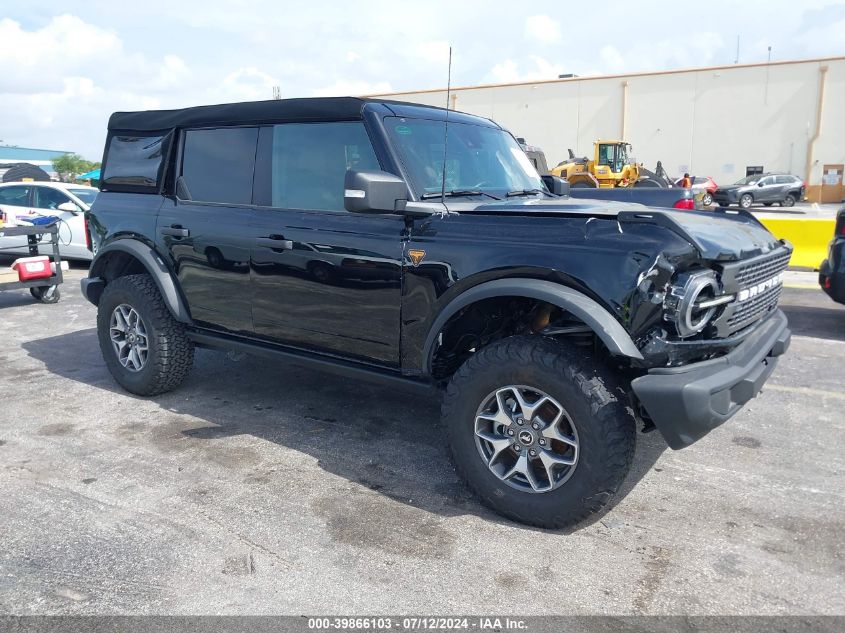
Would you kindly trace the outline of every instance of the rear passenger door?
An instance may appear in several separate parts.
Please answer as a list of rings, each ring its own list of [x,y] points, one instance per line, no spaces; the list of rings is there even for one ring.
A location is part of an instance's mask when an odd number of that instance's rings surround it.
[[[262,128],[255,193],[261,197],[262,206],[256,209],[255,221],[259,232],[253,253],[253,315],[256,334],[276,342],[320,352],[336,354],[388,366],[399,365],[402,245],[405,232],[404,218],[398,215],[350,213],[344,209],[344,179],[347,169],[377,170],[381,168],[362,121],[291,123]]]
[[[253,238],[251,227],[254,167],[258,133],[257,126],[185,130],[181,136],[176,168],[176,195],[166,199],[158,216],[157,239],[161,249],[170,254],[172,265],[176,271],[193,320],[206,327],[238,333],[252,333],[251,294],[249,276],[250,254]]]

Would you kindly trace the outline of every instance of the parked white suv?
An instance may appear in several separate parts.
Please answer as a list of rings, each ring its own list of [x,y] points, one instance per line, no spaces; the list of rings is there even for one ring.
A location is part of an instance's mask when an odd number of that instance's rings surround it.
[[[37,223],[48,217],[59,218],[60,253],[63,258],[70,259],[91,260],[93,254],[87,247],[83,212],[88,210],[99,192],[96,188],[82,185],[47,182],[12,182],[0,184],[0,211],[17,221]],[[0,255],[29,255],[26,237],[14,237],[2,236],[0,240]],[[39,249],[40,254],[52,254],[52,248],[46,244]]]

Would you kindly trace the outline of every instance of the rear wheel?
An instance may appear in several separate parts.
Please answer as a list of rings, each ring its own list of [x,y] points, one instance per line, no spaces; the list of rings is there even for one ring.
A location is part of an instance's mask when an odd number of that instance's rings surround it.
[[[487,506],[519,522],[546,528],[571,527],[603,509],[611,500],[631,466],[635,442],[635,423],[611,372],[578,349],[546,338],[518,336],[501,340],[474,354],[451,379],[443,404],[443,416],[456,469]]]
[[[744,209],[747,209],[751,207],[753,203],[753,196],[750,194],[743,194],[739,200],[739,206]]]
[[[145,273],[117,278],[106,285],[99,302],[97,320],[99,342],[106,365],[117,382],[128,391],[145,396],[160,394],[173,389],[181,383],[192,366],[194,350],[193,344],[186,334],[184,326],[173,318],[151,277]]]
[[[796,200],[792,193],[787,195],[782,202],[781,200],[780,206],[785,207],[794,207]]]

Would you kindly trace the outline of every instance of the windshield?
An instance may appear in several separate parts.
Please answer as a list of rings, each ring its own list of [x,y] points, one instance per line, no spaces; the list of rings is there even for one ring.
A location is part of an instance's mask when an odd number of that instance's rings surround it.
[[[98,190],[88,189],[70,189],[69,187],[68,191],[78,198],[83,202],[90,207],[93,203],[99,192]]]
[[[734,184],[738,185],[754,185],[762,177],[758,175],[751,175],[739,180]]]
[[[483,191],[503,195],[510,191],[544,189],[542,180],[524,152],[510,134],[498,128],[449,121],[445,177],[445,191]],[[441,191],[441,184],[444,148],[444,121],[387,117],[384,122],[418,196]]]

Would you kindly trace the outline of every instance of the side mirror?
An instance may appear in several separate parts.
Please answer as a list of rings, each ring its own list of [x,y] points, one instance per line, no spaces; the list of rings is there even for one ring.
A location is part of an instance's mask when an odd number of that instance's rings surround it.
[[[570,194],[570,185],[567,180],[558,176],[546,175],[542,175],[542,179],[549,192],[555,195],[568,197]]]
[[[760,180],[757,184],[758,187],[763,187],[764,185],[765,184],[761,181]]]
[[[344,205],[347,211],[362,213],[393,213],[402,210],[408,197],[407,186],[404,180],[392,174],[381,171],[362,171],[348,170],[345,175],[344,192]]]
[[[81,213],[81,209],[75,203],[68,201],[58,205],[57,210],[65,212],[69,212],[75,214]]]

